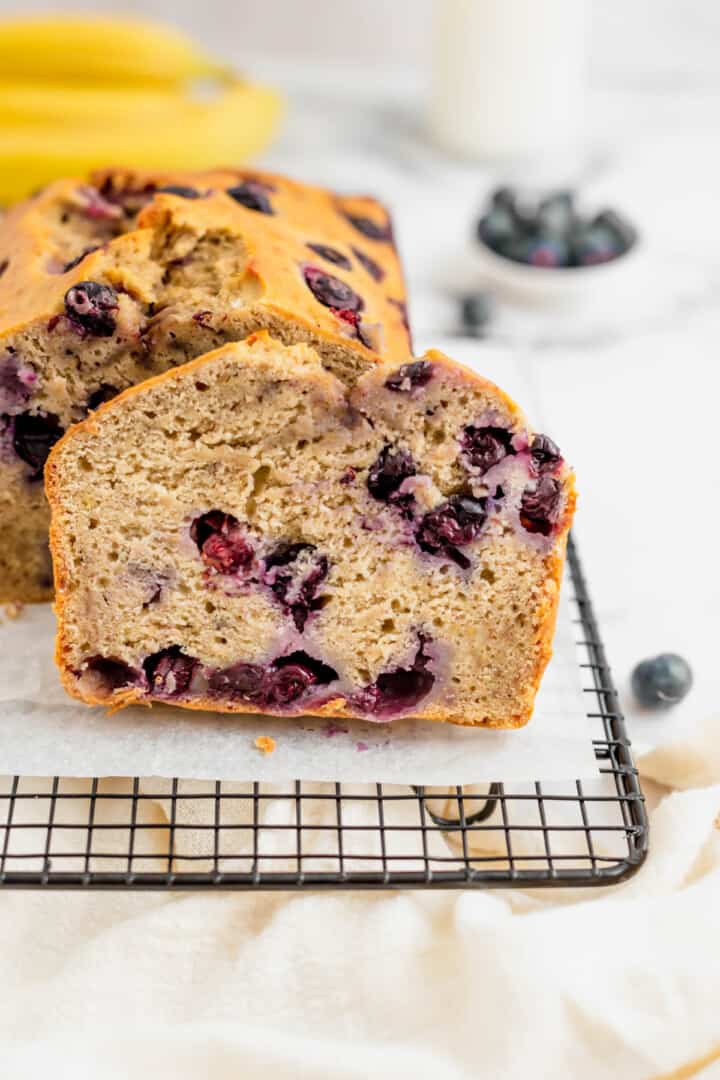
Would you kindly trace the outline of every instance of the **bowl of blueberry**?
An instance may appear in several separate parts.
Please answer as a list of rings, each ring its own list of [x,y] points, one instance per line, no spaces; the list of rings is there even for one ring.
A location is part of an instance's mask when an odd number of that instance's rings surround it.
[[[509,186],[502,186],[492,192],[476,227],[476,238],[483,270],[490,282],[531,299],[576,298],[582,293],[589,297],[597,296],[597,287],[612,283],[620,284],[626,279],[628,270],[636,267],[641,244],[637,228],[615,209],[601,208],[592,210],[579,206],[575,194],[568,190],[557,190],[541,195],[534,195]]]

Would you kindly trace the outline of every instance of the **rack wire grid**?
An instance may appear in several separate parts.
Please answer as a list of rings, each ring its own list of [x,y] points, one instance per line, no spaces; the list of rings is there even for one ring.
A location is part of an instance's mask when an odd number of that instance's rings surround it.
[[[87,779],[4,777],[0,787],[0,885],[6,888],[91,889],[338,889],[602,886],[623,881],[639,868],[647,852],[648,831],[643,796],[575,544],[570,538],[566,577],[577,611],[578,649],[588,702],[587,719],[598,765],[598,780],[563,783],[491,784],[441,789],[388,785],[310,784],[298,781],[282,789],[270,784],[164,780],[155,778]]]

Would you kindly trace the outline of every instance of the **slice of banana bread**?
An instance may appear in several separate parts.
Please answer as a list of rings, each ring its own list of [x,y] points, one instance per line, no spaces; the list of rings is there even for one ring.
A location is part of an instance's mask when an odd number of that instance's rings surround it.
[[[50,448],[68,426],[123,389],[260,328],[269,328],[279,340],[312,342],[323,364],[349,384],[377,360],[375,349],[399,361],[409,348],[403,283],[387,212],[371,198],[348,198],[275,176],[245,171],[153,175],[108,170],[88,184],[61,180],[10,212],[0,227],[0,531],[0,602],[44,600],[53,594],[47,545],[48,512],[42,488],[42,469]]]
[[[435,351],[411,362],[376,366],[350,388],[325,369],[309,345],[284,346],[264,332],[221,349],[127,391],[68,432],[52,451],[46,468],[59,623],[57,659],[67,691],[89,703],[170,702],[190,708],[389,719],[401,715],[501,727],[526,723],[551,646],[566,537],[574,506],[573,476],[553,441],[530,431],[520,410],[498,388]]]

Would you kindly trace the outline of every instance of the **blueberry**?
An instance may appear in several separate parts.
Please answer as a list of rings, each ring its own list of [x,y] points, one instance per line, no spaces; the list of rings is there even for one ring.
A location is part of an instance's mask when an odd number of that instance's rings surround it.
[[[202,197],[200,192],[194,187],[178,185],[168,185],[157,189],[157,193],[171,194],[180,197],[188,199],[197,199]]]
[[[385,387],[394,392],[406,392],[425,387],[432,378],[434,368],[431,362],[420,360],[403,365],[391,376],[385,382]]]
[[[489,293],[480,292],[466,295],[460,297],[460,313],[462,330],[470,337],[483,337],[492,317],[493,307],[492,299]]]
[[[58,418],[53,414],[35,414],[24,412],[15,417],[13,427],[13,448],[18,457],[31,467],[34,479],[40,478],[51,449],[64,433]]]
[[[143,682],[141,673],[123,661],[111,657],[93,656],[83,663],[83,670],[94,674],[99,691],[104,694],[109,694],[116,690],[139,685]]]
[[[417,470],[411,454],[406,451],[388,444],[383,448],[375,462],[369,469],[367,479],[367,487],[370,494],[376,500],[387,503],[391,502],[403,504],[403,497],[398,494],[398,490],[405,480],[416,475]]]
[[[392,242],[392,227],[388,221],[383,224],[373,221],[370,217],[348,213],[343,214],[346,219],[356,230],[369,239],[376,241]]]
[[[691,688],[693,680],[692,670],[686,661],[679,655],[667,653],[643,661],[636,666],[631,675],[632,690],[638,701],[645,706],[669,706],[680,702],[687,694]]]
[[[268,196],[266,186],[257,181],[249,180],[227,189],[226,194],[246,208],[258,212],[270,215],[274,212]]]
[[[331,246],[319,243],[308,243],[307,247],[327,261],[339,266],[348,271],[352,270],[352,264],[349,258],[344,254]]]
[[[364,307],[364,301],[346,282],[314,266],[305,266],[303,273],[304,278],[308,287],[318,301],[325,306],[338,311],[361,312]]]
[[[356,258],[376,282],[381,282],[385,276],[385,270],[372,258],[360,249],[356,247],[352,247],[351,249]]]
[[[545,536],[549,535],[557,521],[561,492],[561,486],[558,481],[546,475],[541,475],[537,482],[527,487],[522,494],[520,510],[520,522],[528,532],[541,534]]]
[[[489,247],[496,251],[502,250],[503,245],[514,236],[516,229],[516,222],[513,213],[503,206],[492,207],[489,212],[483,215],[478,222],[477,231],[478,238]]]
[[[528,243],[526,262],[530,265],[543,268],[555,268],[569,265],[570,259],[570,250],[568,245],[563,239],[540,236]]]
[[[169,699],[184,696],[189,689],[196,669],[199,665],[197,660],[185,654],[177,644],[160,651],[146,658],[142,664],[151,692],[155,696]]]
[[[558,447],[547,435],[537,434],[533,437],[530,447],[530,454],[534,469],[539,473],[554,471],[563,459]]]
[[[238,698],[261,707],[267,704],[264,669],[259,665],[243,662],[239,662],[230,667],[213,673],[209,679],[209,687],[211,691],[227,697]]]
[[[88,411],[96,409],[102,404],[111,400],[121,392],[111,384],[103,383],[87,398],[86,408]]]
[[[427,668],[431,659],[425,651],[426,640],[421,636],[421,644],[411,667],[403,669],[399,668],[379,675],[375,682],[363,690],[358,697],[358,704],[363,711],[379,716],[391,716],[406,712],[418,705],[430,692],[435,682],[435,677]]]
[[[208,686],[213,693],[242,700],[262,708],[287,706],[305,695],[311,688],[326,686],[338,678],[337,671],[303,651],[299,650],[285,656],[278,658],[268,666],[239,662],[228,668],[211,673]]]
[[[421,549],[429,554],[445,556],[464,569],[468,569],[471,564],[469,559],[457,549],[476,540],[487,517],[486,500],[457,494],[424,515],[417,529],[416,538]]]
[[[538,229],[542,234],[560,237],[566,237],[575,222],[575,205],[573,192],[568,191],[557,191],[542,199],[539,204],[536,215],[536,221]]]
[[[9,259],[5,259],[0,261],[0,278],[4,275],[7,270],[9,266]]]
[[[190,529],[191,538],[195,541],[204,563],[210,568],[220,574],[233,574],[250,566],[254,556],[254,551],[242,527],[236,518],[221,511],[211,511],[192,521]]]
[[[311,612],[318,610],[322,606],[323,598],[317,596],[318,589],[328,576],[329,562],[326,556],[317,554],[314,545],[302,543],[280,545],[263,560],[263,582],[270,589],[277,600],[292,617],[297,629],[302,632]]]
[[[517,190],[507,185],[494,189],[490,196],[490,204],[493,209],[499,208],[503,209],[514,217],[517,206]]]
[[[285,705],[297,700],[312,687],[327,685],[338,678],[337,671],[301,650],[274,660],[266,680],[268,701],[272,704]]]
[[[637,242],[637,231],[628,220],[616,211],[609,208],[598,213],[593,220],[592,224],[597,227],[607,228],[615,235],[617,242],[623,253],[630,249]]]
[[[626,249],[613,231],[609,228],[601,224],[583,225],[573,233],[571,240],[574,260],[577,265],[582,266],[595,265],[611,261],[624,253]]]
[[[114,314],[118,307],[118,296],[111,287],[94,281],[81,281],[68,290],[64,299],[66,315],[75,329],[82,333],[89,333],[95,336],[108,337],[115,333],[116,323]]]
[[[509,455],[514,455],[515,451],[512,445],[512,433],[504,428],[490,426],[480,427],[469,425],[464,430],[460,441],[462,455],[467,463],[481,476]]]

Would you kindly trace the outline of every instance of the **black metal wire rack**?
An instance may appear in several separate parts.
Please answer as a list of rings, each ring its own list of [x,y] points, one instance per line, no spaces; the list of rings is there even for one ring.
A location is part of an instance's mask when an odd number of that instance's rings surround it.
[[[0,780],[0,885],[6,888],[83,889],[339,889],[597,886],[620,882],[637,870],[646,855],[648,834],[643,798],[618,702],[573,539],[568,550],[568,581],[577,610],[577,646],[589,705],[586,720],[598,763],[598,780],[559,783],[495,784],[442,790],[388,785],[309,784],[299,781],[282,789],[268,784],[167,780],[148,778],[75,780],[8,777]]]

